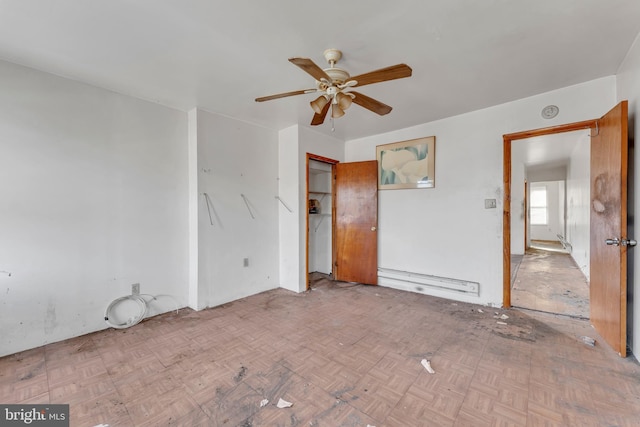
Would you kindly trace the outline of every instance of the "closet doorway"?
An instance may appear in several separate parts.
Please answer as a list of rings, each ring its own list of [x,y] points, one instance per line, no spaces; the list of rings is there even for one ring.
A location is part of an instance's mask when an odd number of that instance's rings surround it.
[[[335,174],[335,165],[339,161],[307,153],[307,178],[306,182],[307,204],[306,226],[307,231],[306,258],[307,271],[306,288],[310,288],[310,276],[314,274],[333,279],[334,242],[334,191],[333,178]]]

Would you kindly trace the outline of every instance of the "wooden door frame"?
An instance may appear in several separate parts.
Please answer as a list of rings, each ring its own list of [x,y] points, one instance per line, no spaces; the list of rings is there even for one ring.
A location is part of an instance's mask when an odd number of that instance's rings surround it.
[[[310,290],[309,269],[309,233],[310,229],[309,206],[309,166],[311,160],[329,164],[331,165],[331,171],[332,177],[335,176],[335,165],[340,162],[337,160],[317,155],[310,153],[306,153],[306,203],[305,216],[306,220],[305,253],[305,290]],[[331,179],[332,184],[331,188],[332,224],[332,229],[331,233],[332,237],[332,259],[331,266],[335,265],[335,247],[334,243],[335,237],[335,220],[334,216],[335,204],[335,186],[333,185],[334,179]]]
[[[529,189],[528,182],[525,178],[524,187],[524,234],[523,253],[526,252],[528,239],[529,235],[528,232],[529,220],[528,216],[529,208],[528,203],[529,205],[529,198],[528,193]]]
[[[512,150],[512,141],[517,140],[580,130],[589,129],[595,129],[598,119],[590,120],[531,130],[503,135],[503,183],[504,187],[503,208],[503,308],[511,308],[511,182],[512,162],[511,158]]]

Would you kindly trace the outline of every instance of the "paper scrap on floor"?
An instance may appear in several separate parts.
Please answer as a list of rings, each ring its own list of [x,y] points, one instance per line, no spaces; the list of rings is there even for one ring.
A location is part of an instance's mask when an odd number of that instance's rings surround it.
[[[434,370],[431,366],[430,361],[429,361],[426,359],[422,359],[421,363],[430,374],[434,374],[435,372]]]
[[[287,408],[293,406],[293,403],[286,401],[281,398],[280,398],[277,404],[277,407],[280,408]]]

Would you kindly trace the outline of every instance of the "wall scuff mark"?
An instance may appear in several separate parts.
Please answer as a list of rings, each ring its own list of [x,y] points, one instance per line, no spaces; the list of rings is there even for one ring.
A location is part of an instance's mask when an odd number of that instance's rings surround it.
[[[49,334],[53,333],[58,324],[56,317],[56,307],[53,301],[49,300],[45,317],[44,328],[45,334]]]

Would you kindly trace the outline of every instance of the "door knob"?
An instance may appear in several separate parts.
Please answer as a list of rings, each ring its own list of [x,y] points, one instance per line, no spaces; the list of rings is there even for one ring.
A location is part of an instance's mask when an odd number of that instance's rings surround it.
[[[606,239],[605,242],[607,245],[620,246],[620,241],[618,238],[614,238],[612,239]]]
[[[374,226],[372,226],[371,229],[371,231],[376,231],[376,227]]]
[[[630,239],[632,240],[624,239],[620,239],[616,238],[610,239],[606,239],[605,242],[607,245],[620,246],[620,245],[625,246],[633,247],[637,245],[637,241]]]

